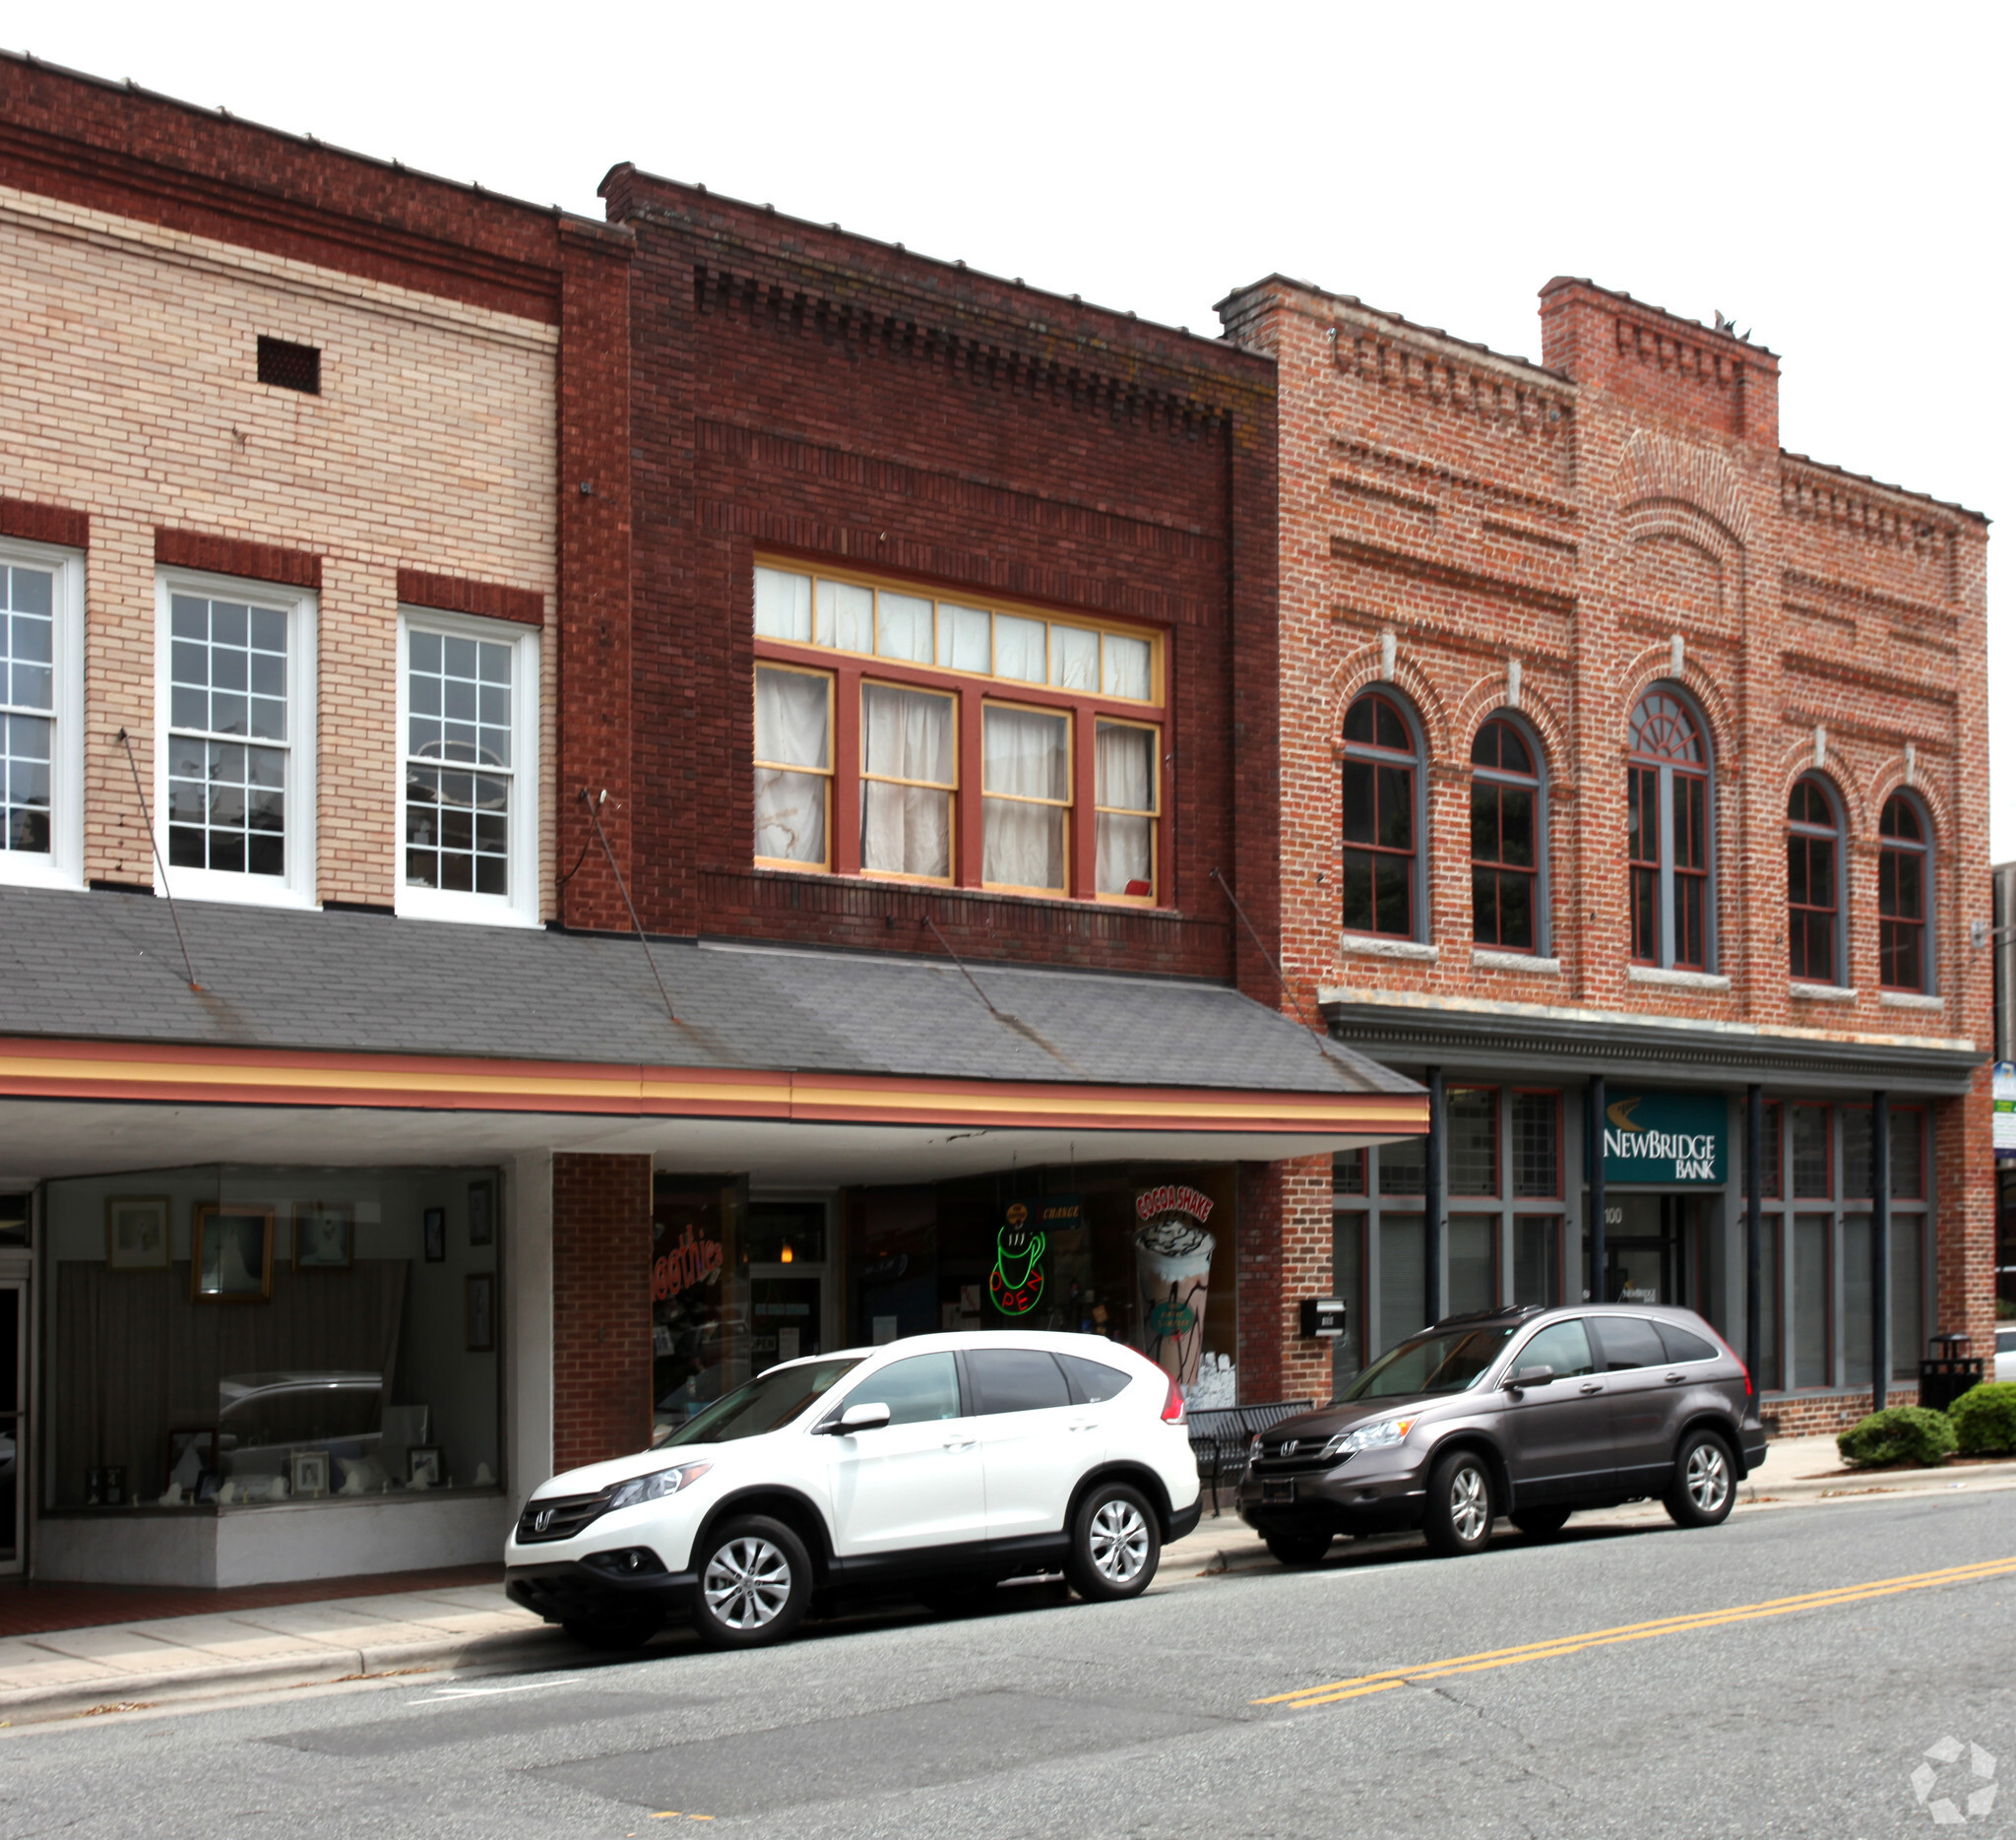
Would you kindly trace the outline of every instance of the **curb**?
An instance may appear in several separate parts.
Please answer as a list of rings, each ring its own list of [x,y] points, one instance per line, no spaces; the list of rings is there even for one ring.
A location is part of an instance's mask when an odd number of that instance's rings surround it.
[[[375,1676],[536,1657],[538,1651],[566,1639],[559,1629],[544,1625],[538,1628],[362,1648],[330,1647],[324,1654],[283,1656],[106,1677],[90,1681],[0,1690],[0,1724],[76,1716],[96,1706],[220,1696],[229,1693],[325,1684]]]
[[[1949,1468],[1864,1471],[1841,1475],[1793,1479],[1773,1485],[1764,1469],[1753,1471],[1739,1487],[1739,1501],[1834,1498],[1877,1492],[1925,1492],[1972,1486],[2016,1482],[2016,1462]]]

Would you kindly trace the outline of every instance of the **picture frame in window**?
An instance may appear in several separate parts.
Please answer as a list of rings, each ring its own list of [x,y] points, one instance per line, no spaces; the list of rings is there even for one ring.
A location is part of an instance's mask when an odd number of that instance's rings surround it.
[[[423,1209],[423,1257],[425,1262],[437,1263],[446,1261],[446,1210],[440,1206]]]
[[[486,1180],[469,1184],[467,1194],[468,1244],[472,1247],[486,1247],[494,1242],[495,1220],[494,1185]]]
[[[330,1457],[327,1449],[291,1449],[288,1454],[289,1491],[294,1498],[316,1498],[326,1496],[330,1493]]]
[[[495,1353],[496,1342],[495,1278],[492,1272],[471,1274],[466,1278],[465,1301],[466,1352],[482,1354]]]
[[[434,1444],[415,1444],[409,1447],[407,1454],[407,1481],[410,1488],[416,1485],[427,1488],[437,1488],[443,1485],[442,1447]]]
[[[354,1249],[354,1206],[350,1203],[328,1204],[311,1203],[297,1205],[293,1212],[292,1263],[296,1270],[308,1269],[346,1270],[352,1265]]]
[[[170,1200],[164,1196],[113,1196],[105,1201],[106,1264],[112,1270],[166,1270],[170,1263]]]
[[[191,1301],[202,1302],[263,1302],[271,1300],[276,1211],[273,1206],[246,1206],[205,1202],[194,1205],[191,1244]]]

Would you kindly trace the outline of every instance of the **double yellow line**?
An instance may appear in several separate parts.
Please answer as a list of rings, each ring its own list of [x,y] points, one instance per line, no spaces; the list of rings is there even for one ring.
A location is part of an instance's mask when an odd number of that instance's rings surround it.
[[[1299,1709],[1379,1693],[1407,1684],[1571,1655],[1584,1650],[1872,1600],[1892,1595],[2016,1574],[2015,1556],[1714,1611],[1678,1616],[1458,1657],[1323,1683],[1248,1702],[1257,1705],[1281,1704]]]

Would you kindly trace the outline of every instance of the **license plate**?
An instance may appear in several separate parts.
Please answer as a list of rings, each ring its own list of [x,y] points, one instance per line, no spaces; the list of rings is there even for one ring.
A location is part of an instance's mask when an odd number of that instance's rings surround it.
[[[1295,1498],[1295,1484],[1293,1480],[1263,1481],[1261,1488],[1262,1505],[1292,1505]]]

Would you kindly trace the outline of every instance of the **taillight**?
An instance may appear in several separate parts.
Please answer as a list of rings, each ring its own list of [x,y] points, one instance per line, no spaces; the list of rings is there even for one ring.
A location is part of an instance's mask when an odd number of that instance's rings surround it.
[[[1755,1398],[1755,1388],[1749,1369],[1725,1337],[1713,1329],[1711,1324],[1711,1332],[1721,1344],[1725,1352],[1738,1366],[1742,1374],[1745,1390],[1746,1399]]]
[[[1186,1422],[1185,1402],[1175,1380],[1171,1377],[1167,1383],[1167,1392],[1161,1416],[1163,1423],[1181,1426]]]

